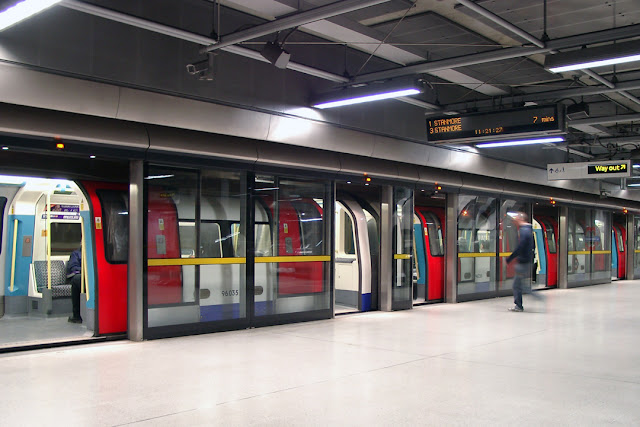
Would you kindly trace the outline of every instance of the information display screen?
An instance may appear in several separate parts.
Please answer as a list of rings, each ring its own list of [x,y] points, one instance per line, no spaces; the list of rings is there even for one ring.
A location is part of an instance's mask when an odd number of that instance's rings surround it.
[[[616,174],[625,173],[629,172],[627,160],[622,162],[613,163],[609,164],[588,165],[588,175],[609,175]]]
[[[483,140],[495,138],[502,139],[501,136],[506,135],[539,133],[549,133],[555,131],[562,131],[564,127],[564,118],[559,113],[558,105],[551,106],[538,106],[484,113],[475,113],[463,115],[458,115],[427,118],[427,137],[430,142],[436,142],[456,140]]]

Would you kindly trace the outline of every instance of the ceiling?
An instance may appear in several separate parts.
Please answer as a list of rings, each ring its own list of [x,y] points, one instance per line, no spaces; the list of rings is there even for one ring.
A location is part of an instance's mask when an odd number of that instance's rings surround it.
[[[531,105],[564,104],[568,106],[584,102],[589,105],[589,116],[569,121],[566,145],[494,149],[488,156],[542,167],[551,162],[640,158],[640,62],[558,74],[551,73],[544,68],[545,55],[640,38],[640,0],[534,0],[520,3],[509,0],[359,0],[176,0],[165,10],[141,1],[126,2],[103,0],[86,1],[64,0],[53,8],[67,12],[46,11],[17,28],[0,33],[0,43],[27,50],[24,40],[41,30],[70,11],[85,17],[94,37],[102,20],[117,21],[120,27],[110,27],[99,35],[108,39],[115,29],[129,28],[159,34],[194,46],[171,58],[171,48],[155,53],[186,77],[217,78],[212,74],[231,74],[235,55],[275,69],[269,73],[293,73],[305,80],[281,85],[281,91],[303,92],[300,96],[279,95],[276,102],[263,95],[252,106],[282,112],[283,99],[291,106],[309,107],[309,100],[321,92],[351,86],[375,85],[388,81],[419,81],[425,88],[424,93],[399,100],[384,101],[380,106],[349,106],[324,115],[322,120],[354,128],[396,135],[427,144],[424,122],[404,128],[386,117],[401,117],[409,106],[427,116],[449,113],[481,112]],[[215,92],[197,92],[199,97],[235,103],[258,96],[235,83]],[[274,68],[259,53],[267,41],[279,44],[292,55],[286,71]],[[59,65],[18,55],[9,62],[44,67],[49,71],[83,75],[73,67]],[[108,55],[111,61],[133,61],[134,48],[114,45],[107,54],[92,49],[93,55]],[[166,90],[185,96],[197,96],[191,82]],[[204,71],[188,77],[185,56],[193,59]],[[127,81],[124,76],[113,73],[111,81]],[[77,40],[82,34],[75,32],[68,40]],[[250,72],[260,74],[264,68],[252,68]],[[63,50],[62,41],[52,47]],[[2,0],[0,8],[12,2]],[[229,93],[237,89],[235,98]]]

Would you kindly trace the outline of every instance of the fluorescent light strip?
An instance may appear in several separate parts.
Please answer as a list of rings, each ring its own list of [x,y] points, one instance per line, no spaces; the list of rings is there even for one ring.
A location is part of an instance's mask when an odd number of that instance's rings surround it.
[[[368,95],[340,100],[327,102],[313,105],[314,108],[324,109],[369,102],[412,95],[420,93],[419,89],[410,88],[412,89],[406,89],[376,94],[372,95]]]
[[[640,187],[640,183],[634,183],[632,184],[627,184],[627,187]]]
[[[0,13],[0,31],[1,31],[23,20],[28,18],[57,3],[62,0],[25,0],[18,3],[14,6],[7,9],[4,12]]]
[[[522,140],[505,141],[495,142],[480,144],[476,144],[476,148],[489,148],[500,147],[515,146],[535,144],[552,143],[564,142],[564,137],[551,137],[549,138],[542,138]]]
[[[640,54],[636,54],[627,56],[602,60],[587,62],[563,66],[559,67],[549,68],[549,71],[557,73],[568,71],[577,70],[600,67],[604,66],[624,63],[636,61],[640,61]]]

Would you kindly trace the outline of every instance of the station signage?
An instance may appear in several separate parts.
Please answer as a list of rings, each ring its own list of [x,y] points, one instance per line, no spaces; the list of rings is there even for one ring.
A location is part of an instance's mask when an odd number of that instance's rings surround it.
[[[547,166],[548,180],[579,179],[616,178],[631,177],[631,160],[621,160],[619,161],[585,162],[577,163],[570,163],[550,164]]]
[[[427,129],[427,139],[431,142],[439,143],[454,142],[468,142],[494,140],[539,134],[544,135],[555,134],[564,132],[564,111],[557,105],[520,108],[483,113],[477,113],[436,117],[430,117],[426,119]]]

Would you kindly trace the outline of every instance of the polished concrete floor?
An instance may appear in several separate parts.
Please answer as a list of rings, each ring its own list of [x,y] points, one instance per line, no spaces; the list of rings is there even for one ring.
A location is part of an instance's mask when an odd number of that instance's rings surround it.
[[[542,292],[545,301],[532,301],[525,295],[525,313],[508,312],[510,297],[466,303],[422,306],[410,311],[390,313],[378,312],[341,316],[334,320],[135,343],[124,341],[0,355],[0,423],[5,426],[46,425],[83,426],[326,426],[371,425],[392,426],[439,425],[535,426],[640,425],[640,281],[619,281],[612,284]]]

